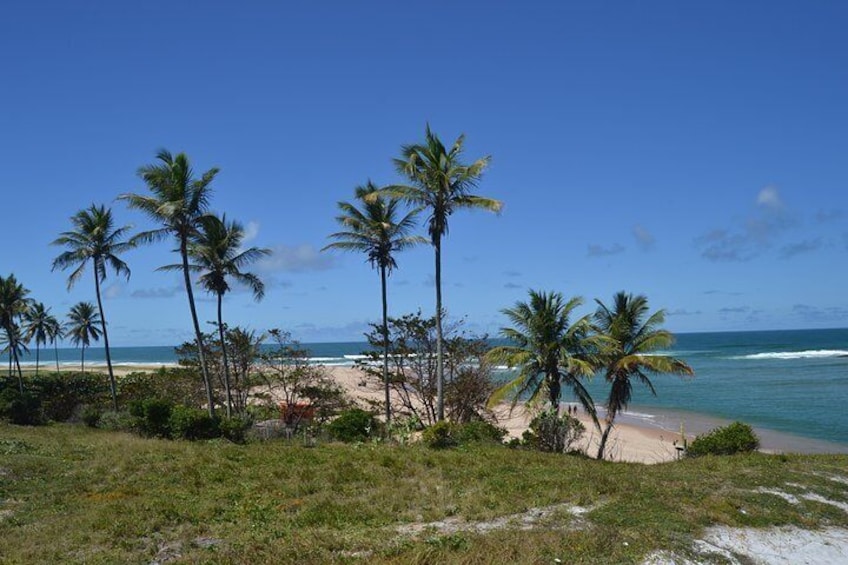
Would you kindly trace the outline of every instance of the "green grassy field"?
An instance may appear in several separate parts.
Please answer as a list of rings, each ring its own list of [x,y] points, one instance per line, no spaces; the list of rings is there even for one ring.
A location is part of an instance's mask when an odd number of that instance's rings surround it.
[[[779,489],[788,493],[813,492],[834,501],[848,504],[848,485],[831,479],[848,476],[848,457],[755,455],[689,460],[653,466],[604,462],[490,446],[442,451],[413,446],[323,444],[313,448],[282,442],[235,445],[226,442],[190,443],[155,440],[67,425],[30,428],[0,425],[0,563],[323,563],[327,562],[394,563],[555,563],[637,563],[659,547],[686,553],[693,538],[707,525],[749,526],[795,525],[807,528],[848,525],[848,514],[830,504],[807,500],[797,505],[757,489]],[[531,509],[546,509],[529,519]]]

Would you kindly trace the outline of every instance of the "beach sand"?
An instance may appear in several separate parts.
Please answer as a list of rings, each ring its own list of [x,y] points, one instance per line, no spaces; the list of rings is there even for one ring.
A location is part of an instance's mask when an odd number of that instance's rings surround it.
[[[608,441],[606,460],[635,462],[651,464],[672,461],[679,456],[674,444],[675,440],[680,440],[680,435],[657,428],[641,427],[628,422],[615,425]],[[381,384],[354,367],[333,366],[327,367],[328,375],[354,399],[364,407],[368,407],[372,403],[383,403],[385,393]],[[509,438],[520,438],[524,431],[528,429],[532,414],[526,407],[520,404],[511,409],[509,404],[505,403],[496,407],[493,411],[499,425],[507,430]],[[577,416],[587,429],[577,447],[594,457],[597,453],[600,435],[588,415],[578,412]],[[398,400],[394,397],[393,404]]]

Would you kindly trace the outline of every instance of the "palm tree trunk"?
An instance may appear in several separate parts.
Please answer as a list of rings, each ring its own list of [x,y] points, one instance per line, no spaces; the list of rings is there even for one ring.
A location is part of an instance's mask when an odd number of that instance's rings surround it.
[[[442,310],[441,281],[441,242],[439,236],[434,243],[435,251],[435,276],[436,298],[436,325],[437,341],[436,345],[437,367],[437,421],[442,421],[444,418],[444,374],[443,351]]]
[[[608,437],[613,427],[613,420],[607,420],[605,429],[602,434],[598,452],[597,457],[598,460],[603,460],[605,453],[605,448],[607,443]]]
[[[224,381],[227,401],[226,410],[227,416],[229,419],[232,415],[232,400],[230,384],[230,377],[224,329],[222,318],[222,293],[217,293],[217,307],[218,327],[221,346],[224,369]]]
[[[85,357],[85,345],[83,344],[81,351],[81,371],[84,375],[85,371],[84,359]]]
[[[58,341],[59,340],[55,339],[53,340],[54,346],[55,358],[56,364],[56,368],[57,372],[60,372],[59,360],[58,351]]]
[[[388,366],[389,342],[387,315],[387,298],[386,265],[380,265],[381,279],[382,303],[382,330],[384,351],[383,352],[383,377],[385,389],[386,417],[387,430],[391,422],[390,386]]]
[[[208,410],[210,417],[214,418],[215,414],[214,402],[211,383],[205,358],[202,336],[199,325],[193,294],[189,271],[186,241],[181,241],[180,251],[182,260],[184,278],[195,334],[198,350],[198,354],[207,397]]]
[[[97,266],[97,261],[93,262],[96,295],[101,322],[104,341],[105,354],[107,363],[107,368],[110,381],[110,389],[112,400],[113,409],[116,413],[118,409],[116,387],[116,383],[112,366],[109,342],[108,338],[107,325],[102,303],[100,287],[100,283]]]
[[[39,373],[40,351],[40,344],[37,338],[36,340],[36,377],[38,377]]]

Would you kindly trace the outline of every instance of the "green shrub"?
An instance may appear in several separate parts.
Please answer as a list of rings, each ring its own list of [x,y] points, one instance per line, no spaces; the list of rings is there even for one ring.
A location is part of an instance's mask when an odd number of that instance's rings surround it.
[[[36,396],[26,391],[22,394],[15,388],[6,388],[0,395],[0,417],[9,421],[10,423],[18,425],[40,425],[45,422],[42,412],[40,399]]]
[[[448,421],[444,420],[432,425],[426,428],[422,435],[422,440],[428,447],[436,449],[443,449],[457,446],[459,443],[456,437],[458,426]]]
[[[372,437],[376,429],[376,422],[372,413],[366,411],[361,409],[351,409],[343,412],[336,418],[327,425],[327,430],[331,437],[339,441],[348,442],[365,441]]]
[[[247,416],[234,416],[229,418],[222,418],[218,423],[219,431],[221,436],[235,443],[244,443],[245,441],[247,432],[250,428],[253,422],[251,418]]]
[[[170,437],[170,419],[173,406],[169,401],[155,398],[137,401],[130,403],[129,410],[130,414],[136,418],[136,424],[139,432],[143,435],[150,437],[161,437],[165,438]]]
[[[502,443],[508,431],[485,421],[473,421],[462,424],[455,425],[454,436],[458,444],[462,445],[470,443]]]
[[[87,406],[83,409],[82,416],[82,420],[86,426],[94,428],[98,427],[100,421],[101,415],[101,411],[97,407],[93,406]]]
[[[552,411],[545,411],[533,418],[530,424],[529,429],[525,431],[522,437],[522,443],[527,446],[542,451],[560,453],[572,451],[572,445],[581,437],[585,430],[585,426],[578,420],[566,414],[561,416]]]
[[[206,410],[178,405],[171,410],[169,421],[169,425],[171,436],[175,439],[195,440],[210,439],[220,436],[218,421],[214,418],[209,416]]]
[[[104,411],[99,417],[97,424],[98,428],[111,431],[133,432],[139,430],[138,419],[128,411]]]
[[[697,436],[688,447],[686,453],[687,457],[697,457],[705,455],[729,455],[756,451],[759,447],[759,440],[750,425],[740,422],[735,422],[727,426],[716,428],[705,434]]]

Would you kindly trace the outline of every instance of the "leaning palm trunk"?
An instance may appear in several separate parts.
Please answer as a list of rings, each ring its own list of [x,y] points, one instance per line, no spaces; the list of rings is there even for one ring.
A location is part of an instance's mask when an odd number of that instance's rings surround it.
[[[229,369],[224,327],[222,319],[222,299],[223,295],[219,292],[217,296],[217,309],[218,325],[224,369],[224,380],[227,403],[226,408],[227,417],[230,418],[232,415],[232,400]]]
[[[436,298],[436,327],[437,341],[436,345],[437,365],[437,421],[444,421],[444,373],[443,350],[442,309],[441,282],[441,244],[440,237],[437,237],[434,244],[435,250],[435,276]]]
[[[97,268],[97,264],[95,261],[94,266],[94,275],[96,295],[101,322],[108,373],[110,381],[110,390],[112,401],[113,410],[117,413],[118,409],[116,385],[111,359],[106,320],[102,303],[99,278]]]
[[[212,387],[205,358],[202,336],[200,329],[195,305],[190,277],[187,251],[186,244],[182,242],[180,250],[182,261],[185,285],[189,303],[198,350],[198,356],[201,367],[202,375],[206,391],[209,416],[214,418],[215,414]]]
[[[58,351],[58,340],[54,340],[54,347],[56,366],[56,372],[60,372],[59,360]]]
[[[383,352],[383,375],[385,391],[385,398],[386,420],[387,427],[391,424],[390,382],[388,366],[389,346],[389,340],[387,314],[387,292],[386,269],[385,265],[381,265],[381,274],[382,306],[382,330],[384,351]]]
[[[609,435],[613,428],[613,420],[608,418],[606,421],[606,426],[601,436],[601,438],[597,456],[597,459],[602,460],[604,459],[606,446]]]

